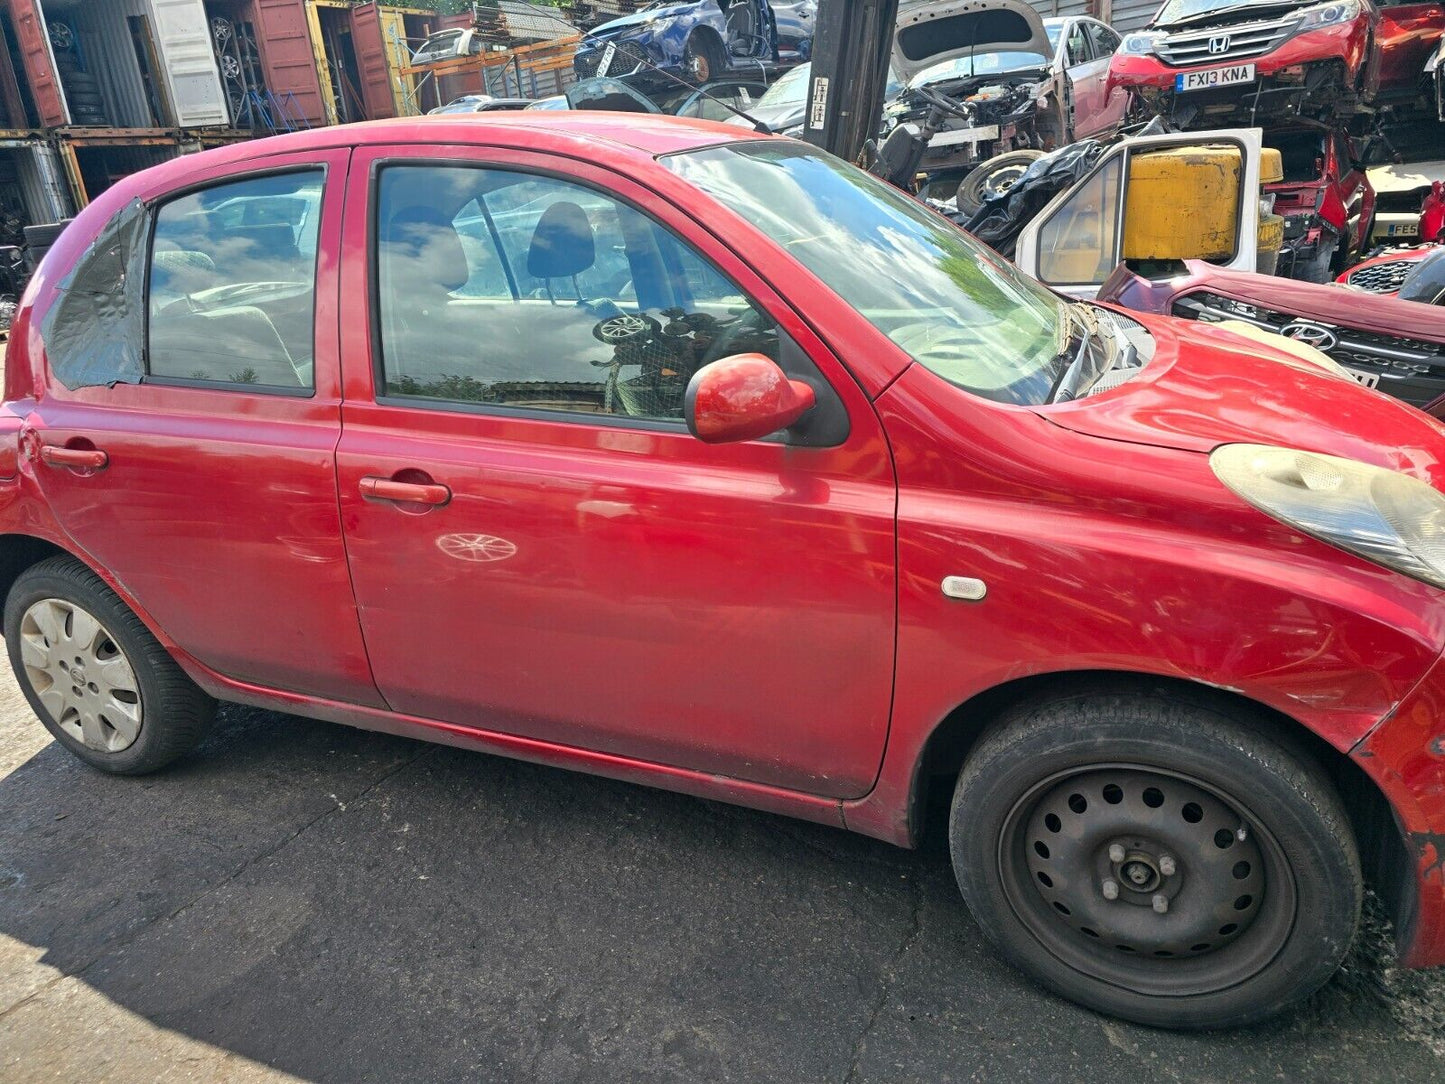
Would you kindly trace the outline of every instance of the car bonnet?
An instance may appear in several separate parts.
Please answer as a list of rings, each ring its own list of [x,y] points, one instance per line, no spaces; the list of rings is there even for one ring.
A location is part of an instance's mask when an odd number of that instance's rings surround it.
[[[1055,49],[1050,43],[1041,18],[1036,10],[1020,0],[903,0],[900,6],[892,47],[892,66],[899,79],[908,84],[921,71],[936,64],[967,56],[972,52],[1020,51],[1052,56]]]

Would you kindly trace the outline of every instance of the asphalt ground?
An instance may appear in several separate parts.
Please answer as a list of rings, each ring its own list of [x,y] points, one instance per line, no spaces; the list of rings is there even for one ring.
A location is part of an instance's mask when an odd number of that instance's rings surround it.
[[[1417,1081],[1445,1079],[1445,974],[1391,970],[1385,928],[1373,910],[1346,970],[1304,1008],[1270,1024],[1227,1034],[1170,1034],[1107,1020],[1038,990],[995,957],[961,904],[941,845],[911,853],[835,830],[639,787],[249,709],[227,708],[201,751],[169,772],[141,779],[108,778],[85,767],[49,740],[14,687],[7,670],[0,680],[0,1080],[637,1081]]]

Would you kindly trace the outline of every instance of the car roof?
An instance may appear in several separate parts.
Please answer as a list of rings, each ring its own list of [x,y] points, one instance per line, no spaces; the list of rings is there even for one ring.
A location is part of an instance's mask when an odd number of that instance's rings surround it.
[[[650,114],[577,110],[525,111],[432,114],[425,118],[398,118],[318,128],[239,143],[207,153],[217,166],[244,159],[325,149],[396,144],[462,144],[494,140],[514,146],[525,140],[536,150],[569,153],[595,154],[599,140],[608,144],[611,152],[625,157],[648,158],[728,142],[761,138],[756,132],[709,121]],[[160,172],[173,165],[188,172],[198,158],[190,154],[156,168]]]

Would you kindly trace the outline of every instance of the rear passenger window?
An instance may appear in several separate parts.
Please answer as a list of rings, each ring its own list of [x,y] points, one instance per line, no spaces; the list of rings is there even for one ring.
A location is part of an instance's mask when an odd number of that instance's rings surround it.
[[[147,378],[171,381],[193,381],[276,390],[305,391],[314,387],[313,349],[316,250],[324,171],[312,170],[242,180],[194,192],[161,206],[155,223],[149,278]]]
[[[732,353],[760,352],[783,364],[807,364],[773,322],[700,254],[635,208],[598,191],[552,177],[465,166],[392,166],[380,174],[377,213],[376,270],[383,394],[392,397],[681,422],[686,383],[701,366]]]

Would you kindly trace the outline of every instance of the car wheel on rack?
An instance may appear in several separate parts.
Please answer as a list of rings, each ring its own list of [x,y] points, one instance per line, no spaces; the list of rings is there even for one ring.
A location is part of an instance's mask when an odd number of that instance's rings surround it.
[[[1099,1011],[1141,1023],[1176,1028],[1213,1028],[1245,1024],[1277,1013],[1313,992],[1334,974],[1354,937],[1362,896],[1360,864],[1347,817],[1328,778],[1308,757],[1269,737],[1268,722],[1229,702],[1162,689],[1148,692],[1086,693],[1028,704],[998,722],[981,738],[958,779],[950,821],[951,856],[962,892],[981,928],[1020,969],[1063,996]]]
[[[40,721],[62,745],[91,766],[114,774],[142,774],[162,768],[191,750],[208,733],[216,703],[190,680],[135,614],[95,573],[70,556],[58,556],[38,563],[18,576],[9,593],[4,610],[5,637],[17,681]]]

